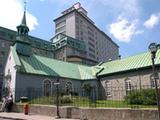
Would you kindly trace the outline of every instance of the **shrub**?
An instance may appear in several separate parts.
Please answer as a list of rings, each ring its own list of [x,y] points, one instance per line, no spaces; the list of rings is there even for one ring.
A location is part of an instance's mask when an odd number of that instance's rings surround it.
[[[67,93],[66,91],[62,91],[59,93],[61,97],[62,96],[63,96],[71,94],[73,96],[78,96],[79,94],[77,92],[71,91]]]
[[[126,101],[130,104],[146,105],[156,105],[156,97],[155,90],[153,89],[144,89],[140,90],[133,90],[128,93],[125,98],[125,102]]]
[[[67,95],[65,95],[60,97],[59,96],[59,100],[60,104],[73,103],[72,98],[71,100],[71,96]],[[57,103],[57,99],[55,97],[54,102],[55,105]]]
[[[80,95],[76,92],[71,91],[71,95],[73,96],[77,96]]]
[[[63,96],[60,101],[62,104],[65,103],[72,103],[73,102],[71,98],[71,96],[67,95],[65,96]]]

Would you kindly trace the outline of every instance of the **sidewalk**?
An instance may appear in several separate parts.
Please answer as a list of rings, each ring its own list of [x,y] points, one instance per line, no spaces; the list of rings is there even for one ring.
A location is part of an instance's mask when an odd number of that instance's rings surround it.
[[[3,118],[15,120],[79,120],[77,119],[66,119],[62,118],[60,119],[56,119],[53,117],[49,116],[45,116],[33,114],[25,115],[22,113],[15,113],[11,112],[13,113],[0,112],[0,118]]]

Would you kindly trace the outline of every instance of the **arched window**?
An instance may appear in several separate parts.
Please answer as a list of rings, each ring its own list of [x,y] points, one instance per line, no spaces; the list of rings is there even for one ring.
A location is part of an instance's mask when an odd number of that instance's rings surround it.
[[[155,88],[155,81],[153,75],[150,75],[150,80],[151,88]]]
[[[44,96],[50,96],[51,94],[51,81],[49,80],[44,80]]]
[[[72,92],[72,88],[73,88],[72,82],[66,82],[65,87],[67,95],[68,94]]]
[[[126,91],[131,91],[132,87],[132,84],[130,79],[128,78],[126,78],[125,81],[125,87]]]
[[[107,98],[109,96],[111,96],[111,85],[109,81],[107,81],[109,80],[105,81],[105,86],[106,94]]]

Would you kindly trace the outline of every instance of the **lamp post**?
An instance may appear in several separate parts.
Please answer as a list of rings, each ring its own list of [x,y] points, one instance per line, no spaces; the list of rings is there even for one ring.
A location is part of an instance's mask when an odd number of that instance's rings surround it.
[[[152,67],[152,73],[155,84],[156,94],[157,102],[158,112],[159,120],[160,120],[160,96],[157,83],[157,80],[155,68],[155,62],[156,54],[158,47],[159,46],[155,43],[151,43],[149,46],[150,53],[151,53]]]
[[[54,85],[56,85],[56,105],[57,109],[56,110],[57,114],[56,119],[62,118],[60,117],[59,108],[59,85],[60,83],[58,78],[55,84],[54,82]]]

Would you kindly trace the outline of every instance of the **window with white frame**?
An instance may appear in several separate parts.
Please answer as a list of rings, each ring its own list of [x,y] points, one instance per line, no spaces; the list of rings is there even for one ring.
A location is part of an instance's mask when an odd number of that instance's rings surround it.
[[[106,96],[111,96],[111,91],[112,91],[111,87],[111,83],[109,81],[105,81],[105,84]]]
[[[44,96],[50,96],[51,94],[51,81],[49,80],[44,80]]]
[[[126,91],[131,91],[132,87],[131,80],[127,78],[125,81],[125,87]]]

